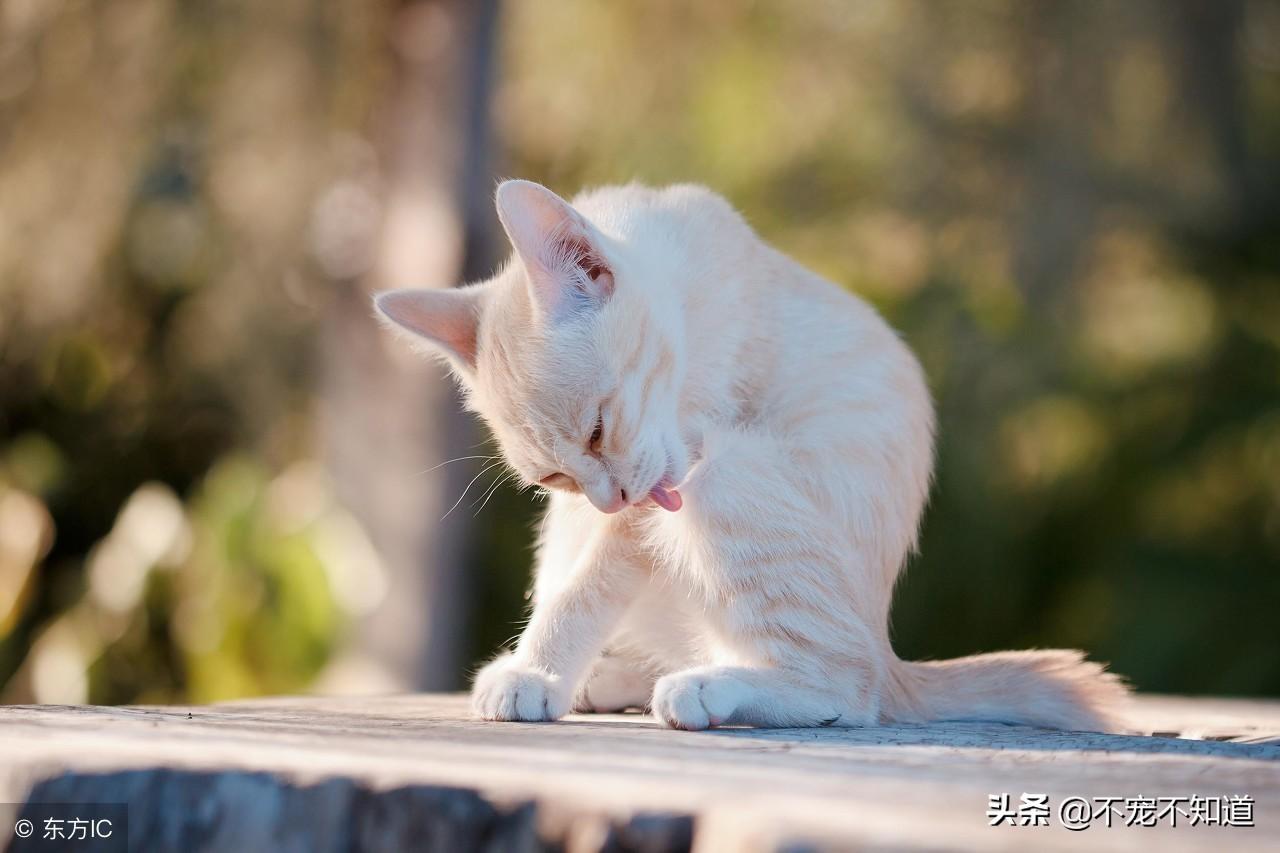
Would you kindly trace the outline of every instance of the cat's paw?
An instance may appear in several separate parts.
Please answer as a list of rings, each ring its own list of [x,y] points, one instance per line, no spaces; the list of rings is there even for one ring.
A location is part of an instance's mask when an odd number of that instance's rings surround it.
[[[484,720],[535,722],[557,720],[568,711],[569,698],[559,679],[542,671],[523,665],[510,655],[494,661],[481,670],[474,683],[471,696],[473,711]]]
[[[668,675],[658,680],[654,689],[652,704],[653,714],[669,727],[688,730],[701,730],[728,722],[748,694],[749,688],[742,681],[711,669],[693,669]]]

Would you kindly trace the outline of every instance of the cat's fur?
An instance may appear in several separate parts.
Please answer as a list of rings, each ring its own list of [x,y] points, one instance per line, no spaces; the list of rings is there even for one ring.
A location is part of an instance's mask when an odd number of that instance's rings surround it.
[[[508,180],[497,189],[497,207],[516,254],[492,280],[460,289],[383,292],[375,299],[382,316],[446,355],[473,408],[493,429],[508,463],[528,485],[557,473],[539,543],[533,616],[515,651],[490,662],[476,678],[472,699],[478,715],[493,720],[554,720],[569,711],[647,706],[668,725],[694,730],[727,723],[766,726],[849,726],[943,719],[997,720],[1079,730],[1111,729],[1126,691],[1119,680],[1075,651],[1006,652],[918,664],[899,660],[891,647],[888,618],[894,583],[914,546],[931,479],[934,417],[924,377],[912,353],[872,308],[766,245],[723,198],[700,186],[604,188],[582,193],[570,205],[539,184]]]

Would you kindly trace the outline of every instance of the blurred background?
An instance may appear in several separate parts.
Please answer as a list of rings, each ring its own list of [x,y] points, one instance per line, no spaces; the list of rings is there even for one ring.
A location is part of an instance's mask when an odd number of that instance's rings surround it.
[[[352,692],[462,687],[470,668],[518,631],[529,574],[534,501],[501,484],[482,431],[461,414],[439,370],[382,333],[370,317],[367,292],[387,286],[445,286],[486,276],[507,251],[489,202],[499,175],[540,180],[566,196],[595,183],[701,181],[728,195],[768,241],[879,306],[921,355],[939,405],[941,438],[934,502],[893,614],[903,657],[940,657],[1012,647],[1081,646],[1150,691],[1280,696],[1280,4],[1258,0],[683,2],[294,0],[6,0],[0,4],[0,701],[183,702],[298,691]]]

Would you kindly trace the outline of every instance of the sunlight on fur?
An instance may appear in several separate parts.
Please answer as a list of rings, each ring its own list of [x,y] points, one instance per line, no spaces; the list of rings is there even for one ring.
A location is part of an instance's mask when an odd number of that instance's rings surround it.
[[[729,724],[769,727],[852,726],[947,719],[994,720],[1073,730],[1115,730],[1127,691],[1119,679],[1074,650],[1020,651],[918,663],[900,661],[890,645],[889,614],[894,584],[914,546],[932,475],[934,416],[925,378],[914,355],[871,307],[766,245],[724,199],[701,186],[609,187],[584,192],[569,204],[539,184],[508,180],[497,189],[496,206],[515,253],[494,279],[457,289],[387,291],[375,299],[381,317],[448,361],[472,408],[495,434],[507,464],[524,483],[551,492],[538,550],[533,615],[516,648],[482,669],[472,691],[476,713],[490,720],[554,720],[569,712],[646,707],[669,726],[691,730]]]

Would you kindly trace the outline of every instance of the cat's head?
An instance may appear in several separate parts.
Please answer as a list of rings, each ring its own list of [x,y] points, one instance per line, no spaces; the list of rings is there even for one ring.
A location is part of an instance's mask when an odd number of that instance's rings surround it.
[[[648,192],[629,188],[601,191],[578,198],[576,208],[539,184],[508,180],[497,188],[498,215],[515,251],[511,259],[491,281],[459,288],[387,291],[374,297],[378,312],[394,326],[430,344],[429,350],[446,358],[467,394],[468,406],[482,416],[497,438],[506,461],[526,484],[581,493],[599,510],[609,513],[649,501],[675,511],[682,500],[673,487],[687,474],[688,458],[678,422],[679,396],[684,374],[683,321],[670,289],[662,286],[672,263],[661,236],[629,207],[627,194]]]

